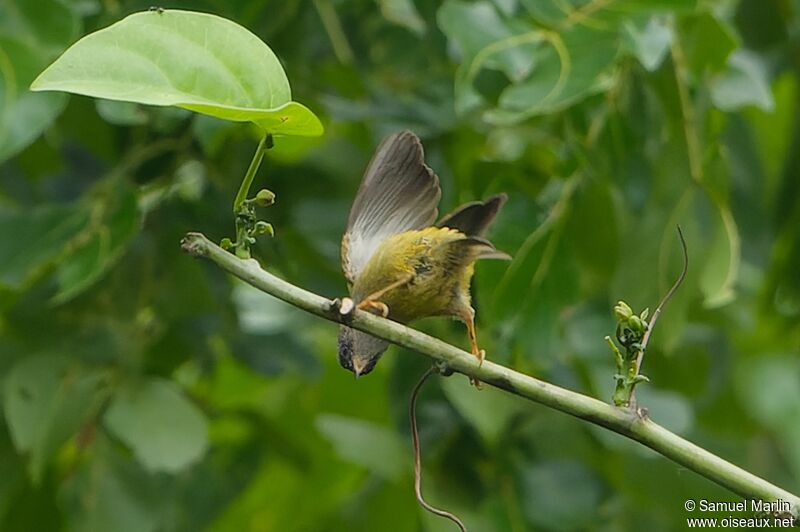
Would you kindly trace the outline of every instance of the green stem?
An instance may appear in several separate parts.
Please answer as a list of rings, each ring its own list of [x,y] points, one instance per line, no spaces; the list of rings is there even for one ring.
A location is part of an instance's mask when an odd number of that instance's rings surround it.
[[[255,260],[242,260],[224,250],[199,233],[188,233],[182,242],[183,249],[194,256],[204,257],[256,288],[303,310],[329,320],[342,323],[420,353],[444,364],[453,370],[516,395],[601,426],[639,442],[677,463],[711,480],[745,498],[766,501],[778,501],[789,506],[790,513],[797,519],[800,511],[800,498],[682,438],[654,422],[640,411],[629,408],[618,408],[591,397],[539,380],[487,360],[480,364],[474,356],[463,350],[411,328],[357,309],[349,315],[341,315],[332,301],[293,285],[263,270]]]
[[[698,138],[697,131],[696,115],[690,99],[688,88],[688,67],[685,55],[678,39],[674,39],[671,49],[679,99],[681,108],[690,174],[691,178],[699,185],[703,185],[703,169],[701,157],[701,149]]]
[[[317,10],[326,32],[333,47],[334,53],[340,63],[347,65],[352,64],[354,59],[354,55],[335,9],[330,0],[314,0],[314,4]]]
[[[273,140],[271,134],[265,134],[260,141],[256,151],[241,184],[234,201],[233,208],[234,216],[241,213],[242,207],[249,194],[250,188],[263,159],[265,152],[273,146]]]

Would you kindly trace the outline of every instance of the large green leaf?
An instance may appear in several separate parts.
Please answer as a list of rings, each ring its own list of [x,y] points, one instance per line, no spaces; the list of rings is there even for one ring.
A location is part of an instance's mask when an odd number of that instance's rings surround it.
[[[740,362],[734,375],[734,384],[740,401],[751,417],[772,430],[782,442],[781,451],[796,475],[800,470],[800,426],[796,423],[787,423],[787,420],[794,420],[800,418],[800,368],[797,363],[797,353],[759,355]]]
[[[634,0],[521,0],[521,3],[537,22],[544,25],[553,26],[584,25],[594,27],[609,27],[625,20],[629,21],[639,15],[650,13],[666,13],[670,12],[679,13],[693,10],[696,6],[698,0],[650,0],[646,2]]]
[[[207,422],[203,413],[193,404],[169,381],[153,379],[140,385],[122,389],[116,396],[104,418],[105,424],[114,434],[131,447],[138,460],[150,471],[178,472],[199,459],[204,454],[208,444]]]
[[[735,286],[739,272],[741,253],[740,235],[731,211],[729,207],[720,203],[716,205],[718,209],[719,221],[715,226],[711,242],[706,251],[706,262],[700,280],[700,288],[703,293],[705,306],[711,308],[722,306],[732,301],[736,297]]]
[[[438,14],[439,24],[444,32],[457,43],[465,59],[478,62],[480,65],[468,66],[468,70],[473,70],[477,66],[500,70],[512,80],[520,79],[529,73],[534,61],[530,54],[530,42],[526,42],[524,32],[512,27],[501,18],[492,4],[488,2],[469,3],[458,0],[450,0],[443,5]]]
[[[60,488],[59,496],[64,513],[69,516],[70,530],[77,532],[113,531],[118,532],[151,532],[158,529],[159,520],[164,518],[163,508],[169,499],[163,495],[164,485],[157,476],[148,474],[109,440],[107,436],[100,434],[92,446],[92,460],[82,462],[69,476]]]
[[[62,205],[47,205],[28,211],[0,212],[0,241],[10,244],[0,247],[0,286],[5,286],[15,289],[20,289],[34,280],[65,252],[69,244],[83,231],[89,220],[90,214],[84,206],[78,203]]]
[[[29,452],[31,474],[35,480],[40,479],[47,461],[58,448],[70,437],[77,432],[86,419],[96,411],[107,395],[106,380],[104,374],[94,371],[87,371],[70,364],[69,359],[52,356],[36,356],[22,359],[12,370],[7,378],[4,389],[4,407],[12,438],[19,452]]]
[[[727,59],[737,46],[737,38],[735,33],[725,21],[711,13],[704,13],[696,17],[688,20],[682,25],[681,38],[681,43],[690,69],[695,76],[700,77],[707,72],[720,72],[725,68]]]
[[[61,94],[33,94],[27,90],[29,84],[57,53],[74,40],[79,31],[80,21],[71,8],[59,0],[43,0],[39,2],[30,2],[26,0],[4,0],[0,5],[0,161],[7,159],[34,141],[53,121],[64,108],[67,99]]]
[[[559,34],[545,31],[545,41],[537,51],[537,65],[529,78],[520,83],[510,85],[500,96],[500,109],[486,115],[489,122],[501,124],[514,123],[535,115],[558,111],[592,94],[609,89],[613,80],[610,70],[615,63],[619,48],[618,34],[602,30],[595,30],[586,26],[575,26]]]
[[[479,394],[469,383],[466,379],[442,379],[442,387],[445,395],[457,411],[473,426],[488,445],[496,445],[513,418],[525,410],[527,406],[505,392],[490,387]]]
[[[515,124],[534,116],[553,113],[573,105],[592,94],[608,90],[614,82],[623,39],[648,69],[654,70],[663,59],[668,49],[672,33],[665,14],[690,11],[696,7],[696,0],[667,0],[652,2],[639,2],[628,0],[587,2],[583,0],[525,0],[521,2],[533,20],[508,16],[509,10],[498,9],[488,1],[466,3],[459,0],[448,0],[438,12],[439,25],[450,40],[456,43],[463,57],[455,82],[455,106],[458,113],[465,114],[486,105],[487,96],[481,93],[476,85],[479,73],[485,69],[502,71],[509,83],[501,92],[496,107],[487,110],[483,118],[492,125],[508,125]]]
[[[378,0],[382,13],[387,20],[393,23],[406,28],[410,31],[421,36],[426,32],[426,26],[425,22],[420,16],[412,0]]]
[[[665,18],[655,16],[641,23],[630,21],[624,25],[624,42],[629,50],[646,70],[653,71],[659,67],[668,53],[674,37],[672,25]]]
[[[232,121],[251,121],[273,134],[312,136],[321,135],[323,128],[317,117],[303,105],[292,101],[289,84],[279,60],[268,46],[255,35],[233,22],[214,15],[176,10],[154,10],[131,15],[109,27],[86,36],[71,47],[33,82],[31,90],[56,90],[108,99],[163,106],[176,106]]]
[[[16,290],[23,289],[55,266],[59,289],[53,300],[60,303],[68,300],[85,290],[101,278],[123,253],[131,239],[139,230],[141,221],[135,188],[123,181],[115,180],[107,183],[97,194],[88,195],[79,201],[62,205],[48,205],[27,211],[23,210],[4,211],[0,209],[0,238],[15,245],[0,248],[0,285]]]
[[[735,386],[742,403],[751,415],[766,425],[779,429],[790,419],[797,419],[800,414],[800,369],[797,364],[796,355],[764,355],[741,362],[735,374]]]
[[[135,190],[132,186],[121,180],[114,180],[105,187],[104,192],[93,204],[93,216],[85,235],[82,235],[80,245],[58,265],[56,274],[59,284],[59,290],[53,300],[60,303],[68,300],[79,294],[96,282],[111,268],[122,255],[127,245],[140,228],[141,219]]]
[[[396,480],[408,471],[410,448],[390,429],[358,419],[332,414],[324,414],[317,417],[316,422],[316,427],[334,446],[338,454],[344,459],[367,468],[372,472],[384,478]]]
[[[465,113],[481,105],[483,98],[474,88],[473,83],[479,72],[483,69],[498,70],[512,80],[523,80],[530,72],[535,60],[534,52],[536,43],[544,39],[537,32],[527,31],[526,27],[512,28],[501,18],[492,4],[487,1],[468,3],[457,0],[449,0],[440,9],[437,16],[439,25],[448,38],[456,43],[462,55],[462,63],[457,75],[455,87],[455,106],[458,113]]]
[[[763,61],[753,54],[743,51],[739,51],[732,54],[728,59],[727,69],[714,77],[711,83],[711,95],[713,103],[719,108],[726,111],[732,111],[748,105],[753,105],[769,113],[776,107],[770,86],[766,68]]]
[[[592,517],[601,498],[601,486],[593,472],[580,462],[568,460],[552,459],[535,463],[523,462],[515,467],[518,487],[523,504],[521,510],[524,517],[531,525],[546,528],[557,522],[559,530],[573,530],[590,528]]]
[[[614,201],[608,186],[595,180],[590,180],[580,187],[572,203],[567,230],[569,235],[567,239],[582,267],[583,272],[588,281],[603,284],[614,274],[620,247],[618,221]],[[592,227],[593,231],[587,231],[586,227]]]

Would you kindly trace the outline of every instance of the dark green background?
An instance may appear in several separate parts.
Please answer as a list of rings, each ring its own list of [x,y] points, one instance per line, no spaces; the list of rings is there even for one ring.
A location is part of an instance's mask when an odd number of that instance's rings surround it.
[[[505,190],[511,196],[490,235],[498,247],[515,255],[513,263],[480,263],[474,285],[480,340],[490,360],[609,401],[615,364],[603,337],[614,332],[613,303],[624,298],[637,311],[654,306],[680,270],[680,256],[674,226],[681,223],[689,245],[690,274],[658,324],[642,371],[652,379],[638,394],[653,419],[719,455],[793,492],[800,490],[800,85],[800,3],[796,0],[612,0],[352,1],[170,2],[231,18],[261,36],[282,59],[296,99],[323,117],[327,133],[314,141],[277,138],[255,183],[277,193],[277,203],[261,214],[275,226],[275,239],[262,238],[253,252],[267,269],[330,298],[346,293],[337,251],[348,207],[371,152],[385,134],[407,127],[420,134],[443,187],[442,210]],[[232,234],[231,202],[258,140],[253,129],[171,109],[146,108],[53,93],[28,93],[29,81],[77,38],[151,4],[124,0],[0,0],[0,502],[2,531],[453,530],[453,525],[423,513],[413,499],[407,405],[410,387],[429,361],[393,347],[372,374],[356,381],[336,364],[335,325],[309,317],[180,252],[179,239],[192,229],[218,240]],[[425,491],[430,501],[462,515],[470,530],[673,530],[685,527],[684,499],[739,500],[735,495],[641,447],[594,426],[488,389],[476,393],[462,376],[430,382],[420,401]],[[440,318],[418,326],[463,348],[468,345],[462,324]]]

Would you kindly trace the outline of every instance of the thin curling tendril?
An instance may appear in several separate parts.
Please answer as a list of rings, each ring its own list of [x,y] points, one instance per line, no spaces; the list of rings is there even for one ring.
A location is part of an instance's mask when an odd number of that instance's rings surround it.
[[[415,495],[417,500],[422,507],[429,512],[441,517],[447,518],[456,524],[462,532],[468,531],[462,521],[454,514],[445,510],[436,508],[425,501],[421,491],[421,456],[418,429],[417,430],[416,409],[417,397],[422,386],[431,375],[437,371],[436,367],[432,366],[423,374],[412,390],[410,399],[409,410],[414,458],[414,479]]]

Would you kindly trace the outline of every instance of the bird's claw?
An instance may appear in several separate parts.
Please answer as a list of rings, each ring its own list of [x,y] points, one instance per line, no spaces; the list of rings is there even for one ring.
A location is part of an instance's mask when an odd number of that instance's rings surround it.
[[[361,302],[357,306],[357,308],[380,316],[386,318],[389,314],[389,310],[388,306],[384,303],[379,301],[367,299]]]
[[[486,353],[484,349],[477,349],[473,349],[473,354],[478,360],[478,367],[481,367],[486,356]],[[481,383],[478,379],[474,377],[470,377],[470,382],[476,389],[481,390]]]

